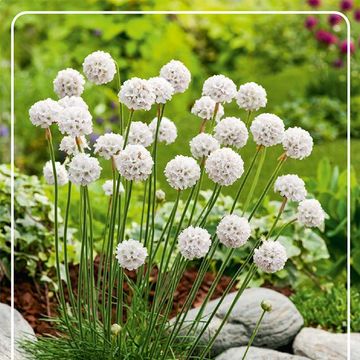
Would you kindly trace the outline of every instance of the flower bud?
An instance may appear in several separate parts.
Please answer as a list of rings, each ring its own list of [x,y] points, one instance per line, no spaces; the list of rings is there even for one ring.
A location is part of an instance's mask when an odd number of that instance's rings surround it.
[[[268,300],[263,300],[261,303],[261,307],[264,311],[269,312],[273,311],[272,310],[272,303]]]
[[[113,325],[112,323],[111,330],[111,334],[116,337],[117,336],[118,336],[122,329],[120,325],[116,323],[114,323]]]
[[[156,202],[159,203],[161,203],[165,201],[166,196],[164,191],[160,189],[158,190],[157,190],[155,194],[156,198]]]

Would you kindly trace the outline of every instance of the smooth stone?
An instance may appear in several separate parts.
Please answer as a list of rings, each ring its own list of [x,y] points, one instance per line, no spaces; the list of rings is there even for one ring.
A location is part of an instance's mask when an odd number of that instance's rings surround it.
[[[338,360],[347,359],[347,334],[343,334],[331,333],[321,329],[311,328],[303,328],[296,337],[293,344],[293,349],[295,354],[305,356],[313,360]],[[352,333],[350,338],[351,358],[352,360],[360,359],[360,333]]]
[[[11,307],[6,304],[0,303],[0,360],[11,360]],[[35,341],[36,339],[35,333],[29,324],[15,308],[14,313],[15,341],[15,360],[23,360],[27,359],[23,356],[22,350],[19,347],[17,343],[24,340],[31,340]]]
[[[303,318],[292,302],[285,296],[273,290],[264,288],[251,288],[246,289],[234,307],[230,316],[215,341],[212,350],[212,355],[214,356],[219,354],[230,348],[247,345],[257,322],[262,312],[260,304],[264,300],[269,300],[272,304],[272,311],[265,314],[257,335],[253,343],[254,346],[275,349],[290,343],[303,326]],[[207,344],[209,340],[219,327],[236,294],[235,292],[227,295],[201,338],[200,345]],[[203,324],[209,317],[219,300],[209,301],[202,316],[202,321],[196,330],[195,335],[200,333]],[[197,314],[200,308],[196,308],[189,311],[183,326],[182,335]]]
[[[309,360],[307,357],[299,356],[281,352],[274,350],[256,347],[250,347],[250,348],[246,356],[246,360]],[[244,347],[232,348],[227,350],[223,353],[216,357],[216,360],[241,360],[246,350],[246,346],[242,346]]]

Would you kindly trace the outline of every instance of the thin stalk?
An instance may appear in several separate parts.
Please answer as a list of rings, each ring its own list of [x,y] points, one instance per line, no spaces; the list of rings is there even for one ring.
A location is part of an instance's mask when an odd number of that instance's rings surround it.
[[[250,121],[251,113],[253,112],[249,111],[247,113],[246,122],[245,123],[247,128],[248,128]]]
[[[203,217],[203,218],[200,223],[200,227],[204,226],[206,222],[207,218],[209,215],[211,211],[215,205],[218,198],[220,194],[222,188],[223,187],[219,186],[215,196],[212,202],[207,209]]]
[[[125,148],[127,144],[128,140],[129,133],[131,124],[133,118],[134,110],[130,110],[127,124],[125,137],[124,140],[124,144],[123,148]]]
[[[275,241],[277,241],[281,234],[286,228],[287,227],[292,224],[296,222],[297,220],[297,218],[295,218],[291,220],[286,223],[280,228],[278,233],[274,240]]]
[[[190,226],[194,215],[201,188],[204,175],[205,163],[205,158],[203,158],[201,162],[200,169],[200,178],[196,186],[196,191],[194,200],[190,216],[188,222],[188,226]]]
[[[121,136],[123,133],[123,106],[121,102],[119,104],[119,115],[120,131]],[[117,76],[118,88],[118,92],[120,91],[121,87],[121,78],[120,69],[117,62],[115,62],[116,67],[117,71]]]
[[[269,239],[271,237],[272,233],[274,230],[285,208],[287,202],[287,198],[285,197],[284,197],[280,207],[276,218],[273,224],[266,237],[266,239]]]

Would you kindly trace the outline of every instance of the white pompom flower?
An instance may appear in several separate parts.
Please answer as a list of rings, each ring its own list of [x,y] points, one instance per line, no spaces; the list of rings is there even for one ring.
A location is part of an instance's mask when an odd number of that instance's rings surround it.
[[[74,137],[70,136],[65,136],[61,141],[59,147],[60,150],[70,156],[73,155],[77,154],[79,151],[76,140]],[[80,136],[82,137],[79,137],[80,142],[83,149],[88,149],[90,148],[86,139],[84,136]]]
[[[204,228],[190,226],[181,232],[178,237],[178,246],[179,250],[183,257],[189,260],[198,259],[204,257],[208,252],[211,245],[211,237],[207,230],[203,229]]]
[[[105,159],[109,160],[110,158],[115,156],[122,150],[124,145],[124,141],[123,137],[119,134],[111,133],[107,133],[103,135],[102,135],[97,138],[95,143],[94,146],[94,153],[97,153]]]
[[[204,120],[211,120],[213,117],[215,109],[216,103],[215,101],[208,96],[202,96],[200,99],[196,100],[191,110],[191,113],[199,117]]]
[[[67,69],[59,71],[56,77],[53,82],[54,90],[57,95],[61,98],[68,96],[81,96],[84,90],[85,79],[78,71],[71,68],[67,68]]]
[[[223,217],[217,227],[216,232],[220,242],[227,247],[232,248],[237,248],[245,244],[249,238],[251,234],[251,229],[248,220],[244,217],[240,217],[234,214],[230,214]]]
[[[261,145],[267,147],[273,146],[278,144],[282,142],[284,134],[285,129],[283,121],[277,116],[273,114],[265,113],[257,116],[252,123],[250,127],[250,130],[253,136],[254,140],[257,145]]]
[[[79,153],[74,156],[69,164],[68,169],[69,178],[71,182],[78,185],[85,186],[97,180],[100,176],[101,172],[101,168],[99,162],[96,158],[92,157],[88,154],[83,153]]]
[[[158,132],[158,140],[159,142],[163,142],[168,145],[172,143],[176,140],[177,136],[177,129],[175,124],[171,120],[166,117],[162,117],[159,127]],[[153,135],[153,139],[156,139],[155,138],[158,119],[157,117],[153,119],[149,125],[149,129],[150,129]]]
[[[297,217],[298,221],[307,227],[322,227],[325,220],[325,213],[319,201],[312,199],[307,199],[299,202]]]
[[[62,134],[66,134],[75,137],[79,137],[85,135],[91,134],[93,130],[92,117],[89,111],[82,107],[75,106],[63,109],[59,117],[58,124],[59,129]]]
[[[126,180],[133,181],[142,181],[147,179],[152,172],[153,164],[153,160],[150,153],[146,148],[141,145],[133,145],[129,144],[121,151],[119,155],[115,157],[116,166],[119,172]]]
[[[301,178],[294,174],[290,174],[286,175],[280,176],[276,179],[274,186],[274,191],[280,193],[280,195],[292,201],[299,202],[305,199],[307,193],[304,182]]]
[[[147,249],[137,240],[130,239],[128,240],[124,240],[123,242],[119,243],[116,249],[116,257],[121,267],[131,271],[138,269],[141,266],[145,264],[145,261],[148,255]]]
[[[29,114],[30,120],[34,126],[39,126],[42,128],[49,128],[52,124],[57,122],[61,112],[62,108],[57,102],[49,98],[44,100],[39,101],[32,105],[29,110]]]
[[[263,271],[267,273],[274,273],[284,268],[286,262],[288,258],[287,256],[286,249],[280,243],[275,241],[267,240],[257,249],[254,250],[254,254],[253,258],[256,266]]]
[[[194,158],[199,159],[204,157],[208,157],[212,152],[220,148],[220,144],[219,143],[214,137],[209,134],[203,133],[201,133],[196,136],[190,141],[190,147],[191,153]]]
[[[148,80],[142,79],[135,77],[124,82],[121,87],[118,96],[120,102],[124,104],[131,110],[144,110],[148,111],[155,102],[156,97],[153,89]]]
[[[217,103],[224,103],[224,102],[228,103],[232,101],[236,94],[236,86],[234,82],[226,76],[222,75],[214,75],[209,78],[204,82],[202,92],[202,96],[208,96],[213,99]]]
[[[240,155],[236,153],[236,152],[229,148],[222,148],[212,152],[206,161],[205,166],[205,170],[210,179],[216,183],[223,186],[228,186],[233,184],[236,180],[240,178],[244,171],[244,163]]]
[[[87,56],[84,60],[83,64],[83,71],[88,80],[98,85],[108,83],[113,80],[114,76],[116,73],[116,66],[114,61],[110,54],[106,52],[102,51],[95,51]]]
[[[313,147],[313,140],[309,132],[301,128],[297,127],[292,127],[294,128],[289,128],[285,131],[282,142],[286,155],[291,158],[301,160],[307,157],[311,154]]]
[[[183,190],[194,186],[200,177],[200,168],[195,159],[185,156],[177,155],[174,159],[170,160],[167,164],[164,171],[166,178],[168,182],[171,187],[177,190]]]
[[[151,130],[150,130],[148,125],[144,123],[139,121],[140,122],[131,122],[129,131],[128,140],[128,144],[139,145],[143,145],[141,146],[147,147],[151,145],[153,141],[153,135]]]
[[[246,126],[239,118],[233,117],[227,117],[218,122],[214,129],[214,135],[217,140],[223,145],[228,146],[233,146],[237,148],[241,148],[245,146],[247,142],[248,138],[248,131]]]
[[[58,103],[61,107],[66,108],[75,106],[76,107],[82,107],[88,110],[88,106],[84,100],[79,96],[66,96],[58,100]]]
[[[174,93],[174,89],[170,82],[165,79],[162,77],[153,77],[148,80],[155,94],[155,103],[160,104],[165,104],[166,102],[171,100]]]
[[[238,105],[241,109],[245,109],[247,111],[256,111],[266,106],[267,102],[267,95],[266,91],[262,86],[257,84],[253,82],[249,82],[240,86],[239,90],[236,96],[236,101]]]
[[[183,63],[177,60],[172,60],[166,64],[161,68],[160,72],[160,76],[168,81],[173,87],[175,93],[183,93],[188,87],[191,80],[191,73]]]
[[[110,196],[114,195],[113,194],[113,180],[106,180],[102,186],[103,192],[104,190],[105,195]],[[124,193],[125,191],[124,187],[122,183],[120,183],[119,188],[119,193]]]
[[[57,184],[60,186],[64,185],[68,183],[68,174],[64,165],[63,165],[59,162],[55,162],[55,167],[57,178]],[[53,185],[54,183],[54,176],[52,162],[48,160],[45,165],[43,169],[43,174],[46,181],[49,185]]]

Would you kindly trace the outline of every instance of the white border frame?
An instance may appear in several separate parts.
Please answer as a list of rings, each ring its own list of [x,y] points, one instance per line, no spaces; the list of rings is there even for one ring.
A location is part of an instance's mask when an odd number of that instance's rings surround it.
[[[14,45],[15,33],[15,23],[21,17],[27,15],[130,15],[134,14],[153,15],[157,14],[204,15],[324,15],[337,14],[343,18],[347,27],[347,41],[350,42],[351,28],[349,20],[343,13],[336,11],[24,11],[17,14],[13,19],[11,25],[11,359],[15,360],[15,348],[14,305],[14,230],[15,226],[14,211],[14,162],[15,158],[14,143],[14,125],[15,121],[14,112],[14,95],[15,89],[14,78],[15,74],[14,63],[14,59],[15,49]],[[350,48],[348,45],[347,52],[347,172],[347,269],[347,359],[351,360],[350,327],[350,287],[351,283],[350,274],[350,250],[351,246],[350,239],[351,234],[350,209],[351,186],[350,182],[351,178],[350,174],[351,158],[350,131],[350,100],[351,96],[350,85]]]

